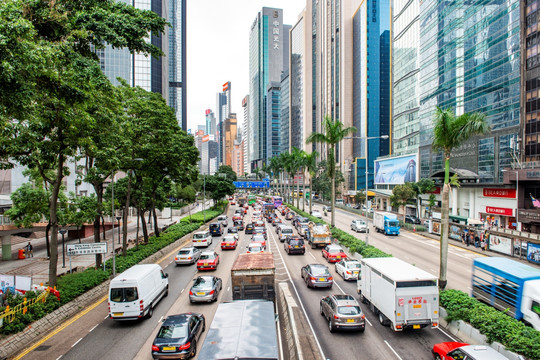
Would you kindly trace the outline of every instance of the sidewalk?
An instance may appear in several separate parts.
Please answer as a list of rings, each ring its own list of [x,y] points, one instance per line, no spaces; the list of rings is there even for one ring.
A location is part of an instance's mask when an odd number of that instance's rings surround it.
[[[49,261],[47,257],[45,236],[38,238],[30,238],[23,242],[13,243],[12,247],[16,252],[19,248],[23,248],[30,240],[33,246],[34,257],[19,260],[15,255],[12,260],[5,261],[0,259],[0,274],[28,276],[32,276],[32,284],[46,283],[48,281],[49,267]],[[73,270],[90,267],[95,265],[95,255],[79,255],[71,257],[71,265]],[[62,242],[61,235],[59,235],[58,246],[58,254],[57,273],[59,276],[65,273],[69,272],[69,258],[66,254],[65,261],[65,267],[63,267],[62,250]],[[137,221],[136,217],[128,217],[128,247],[136,246],[134,240],[136,237]],[[162,229],[178,222],[183,217],[189,216],[189,212],[179,216],[174,215],[165,218],[158,216],[158,227]],[[106,240],[100,239],[108,244],[108,252],[104,256],[104,261],[112,257],[111,245],[112,237],[112,228],[106,232]],[[118,227],[114,226],[114,248],[122,247],[118,242]],[[65,245],[79,243],[79,238],[65,239]],[[91,243],[95,241],[93,235],[89,237],[81,239],[81,243]],[[191,210],[191,214],[202,210],[202,203]],[[154,232],[153,225],[147,224],[149,234]],[[139,236],[142,237],[142,227],[139,228]],[[209,201],[206,208],[209,209]]]

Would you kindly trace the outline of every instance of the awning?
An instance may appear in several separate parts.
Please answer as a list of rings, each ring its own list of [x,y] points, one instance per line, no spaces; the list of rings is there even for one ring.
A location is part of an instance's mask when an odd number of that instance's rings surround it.
[[[467,217],[455,215],[449,215],[449,219],[455,221],[467,223],[468,220]]]
[[[483,225],[483,222],[481,220],[472,218],[468,218],[467,220],[467,224],[470,225]]]

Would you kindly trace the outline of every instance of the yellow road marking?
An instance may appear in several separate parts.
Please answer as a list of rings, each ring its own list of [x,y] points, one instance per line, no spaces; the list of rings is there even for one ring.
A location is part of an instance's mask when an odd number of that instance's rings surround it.
[[[98,301],[69,320],[61,325],[53,331],[41,339],[33,345],[26,349],[16,357],[15,356],[14,360],[18,360],[22,358],[28,354],[36,348],[63,330],[76,321],[99,305],[103,302],[108,299],[108,293]],[[172,251],[156,262],[160,263],[179,250],[179,248],[185,247],[190,240],[186,240],[180,245]]]

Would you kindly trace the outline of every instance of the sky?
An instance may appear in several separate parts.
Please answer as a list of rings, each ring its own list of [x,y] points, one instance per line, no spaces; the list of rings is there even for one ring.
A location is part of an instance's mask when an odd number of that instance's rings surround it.
[[[187,2],[187,103],[188,129],[196,130],[198,125],[205,124],[205,110],[210,109],[215,112],[216,104],[216,93],[221,92],[223,84],[230,80],[232,101],[231,112],[236,113],[240,124],[243,120],[241,101],[249,92],[248,76],[249,62],[249,33],[252,24],[262,7],[283,8],[284,24],[293,25],[297,22],[299,13],[305,8],[306,0],[196,0]]]

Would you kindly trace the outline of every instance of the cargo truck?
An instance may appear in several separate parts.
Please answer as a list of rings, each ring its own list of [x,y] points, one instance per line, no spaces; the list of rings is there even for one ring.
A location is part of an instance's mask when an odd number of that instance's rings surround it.
[[[399,221],[397,215],[387,212],[382,212],[376,211],[373,218],[375,230],[379,232],[383,232],[386,235],[399,235],[400,229]]]
[[[308,222],[308,230],[306,235],[305,233],[305,237],[308,241],[312,249],[319,247],[324,247],[331,244],[331,233],[329,228],[327,224],[316,224],[313,222]]]
[[[275,301],[275,289],[274,285],[275,279],[275,266],[272,253],[246,253],[238,256],[233,265],[231,271],[231,276],[233,300],[246,300],[259,299]]]
[[[510,259],[499,257],[474,258],[473,264],[472,287],[472,296],[498,309],[515,318],[533,326],[536,330],[540,330],[540,270],[519,262]]]
[[[273,302],[261,300],[243,300],[219,304],[212,322],[200,351],[198,358],[200,360],[229,359],[258,359],[279,360],[279,355],[274,306]]]
[[[376,258],[362,259],[357,289],[362,302],[368,304],[370,308],[379,318],[379,322],[383,325],[389,325],[395,331],[401,331],[408,328],[413,329],[418,329],[426,327],[437,328],[439,323],[439,292],[437,278],[425,271],[396,258],[389,257],[387,258]]]

